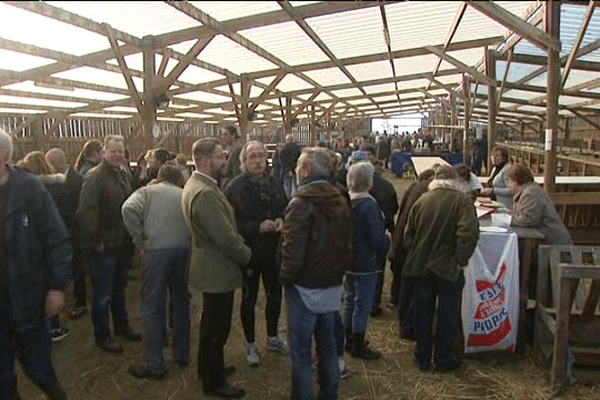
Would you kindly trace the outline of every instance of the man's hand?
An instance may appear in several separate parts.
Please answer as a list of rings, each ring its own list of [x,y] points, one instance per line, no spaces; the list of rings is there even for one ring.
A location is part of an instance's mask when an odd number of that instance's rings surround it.
[[[259,229],[259,233],[261,234],[267,232],[274,231],[276,226],[275,222],[267,219],[260,224]]]
[[[50,290],[48,293],[46,300],[46,318],[50,318],[60,313],[64,307],[65,302],[64,301],[64,293],[61,291]]]
[[[489,197],[492,193],[492,190],[494,189],[488,188],[484,188],[483,190],[482,188],[480,195],[485,197]]]
[[[277,218],[275,221],[275,231],[277,232],[281,232],[283,226],[283,222],[282,218]]]

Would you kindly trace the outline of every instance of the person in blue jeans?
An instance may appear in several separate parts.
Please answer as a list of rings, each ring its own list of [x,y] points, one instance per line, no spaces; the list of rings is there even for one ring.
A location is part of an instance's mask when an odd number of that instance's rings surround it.
[[[307,148],[298,159],[296,171],[300,184],[286,210],[282,231],[281,262],[279,281],[284,286],[288,311],[292,384],[291,399],[296,400],[309,400],[314,398],[313,387],[311,347],[313,334],[318,342],[317,350],[318,362],[319,399],[338,400],[339,370],[335,334],[336,316],[340,308],[341,286],[344,274],[350,265],[351,245],[351,213],[346,199],[328,180],[333,166],[327,149],[317,148]]]
[[[114,334],[130,340],[141,341],[141,334],[130,326],[125,304],[125,292],[127,281],[127,270],[131,261],[133,250],[131,238],[124,225],[121,213],[121,206],[131,193],[131,184],[126,171],[121,168],[124,158],[124,145],[122,136],[107,136],[105,140],[103,158],[101,163],[89,171],[85,176],[81,191],[77,214],[84,239],[94,260],[94,267],[91,274],[92,282],[92,320],[96,345],[102,350],[113,353],[123,353],[123,346],[112,337],[109,325],[109,311],[113,314]]]
[[[37,179],[24,171],[8,166],[13,150],[12,138],[0,128],[0,216],[0,312],[0,400],[19,399],[15,362],[18,358],[24,371],[51,400],[66,400],[67,396],[58,379],[51,360],[51,340],[47,319],[59,313],[64,305],[64,292],[72,281],[71,268],[72,252],[68,231],[49,193]]]
[[[384,256],[390,242],[390,235],[386,230],[384,217],[375,199],[368,193],[372,185],[375,167],[370,162],[360,162],[349,167],[347,181],[352,208],[352,226],[353,238],[351,270],[346,273],[344,316],[346,338],[351,344],[351,357],[367,359],[377,359],[382,355],[378,352],[371,350],[364,342],[368,318],[377,284],[378,275],[382,272],[378,260]]]
[[[190,237],[183,215],[181,204],[181,196],[184,179],[181,171],[176,165],[163,165],[158,172],[157,183],[138,189],[125,201],[122,207],[123,220],[136,246],[143,251],[143,271],[141,313],[146,341],[146,363],[130,365],[128,372],[136,378],[148,378],[158,380],[164,378],[166,371],[163,352],[166,334],[166,315],[167,289],[171,297],[171,310],[173,322],[173,351],[176,362],[181,366],[187,366],[189,362],[190,340],[190,297],[187,287],[186,268]]]

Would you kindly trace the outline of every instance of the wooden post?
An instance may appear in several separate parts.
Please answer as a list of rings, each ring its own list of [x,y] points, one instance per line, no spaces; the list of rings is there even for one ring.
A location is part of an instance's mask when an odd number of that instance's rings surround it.
[[[309,115],[309,119],[310,123],[309,127],[310,133],[309,142],[311,142],[315,140],[316,134],[316,126],[315,122],[316,122],[315,112],[315,108],[314,104],[311,104],[311,107]]]
[[[558,101],[561,75],[560,75],[559,52],[549,47],[547,51],[548,52],[547,79],[547,123],[545,137],[545,157],[544,180],[544,190],[548,193],[555,192],[556,160],[556,143],[558,135]],[[548,34],[559,40],[560,10],[560,1],[551,0],[545,3],[545,29]]]
[[[291,98],[289,95],[285,98],[286,102],[285,107],[284,126],[284,130],[286,135],[292,133],[291,116]]]
[[[464,124],[463,147],[463,162],[466,163],[468,159],[469,155],[469,143],[468,138],[470,110],[470,83],[468,78],[466,74],[462,74],[462,78],[463,92],[465,93],[464,110]],[[489,164],[487,164],[488,173],[489,175]]]
[[[153,127],[156,123],[156,109],[153,103],[153,99],[155,96],[154,86],[156,77],[155,74],[156,69],[155,60],[155,55],[152,43],[153,39],[152,37],[144,37],[143,62],[143,103],[140,115],[145,148],[146,150],[154,148],[155,139],[153,136]]]
[[[238,121],[240,128],[240,138],[241,142],[246,142],[247,138],[248,122],[248,101],[250,89],[250,84],[246,74],[241,74],[241,90],[240,107],[240,111],[238,117]]]
[[[457,125],[457,99],[455,95],[454,94],[450,94],[451,114],[451,121],[450,123],[453,127]],[[455,139],[455,129],[450,129],[450,148]]]
[[[491,165],[491,158],[492,150],[495,146],[496,116],[496,62],[495,51],[492,49],[487,49],[485,55],[486,71],[486,75],[494,81],[494,85],[488,85],[488,153],[488,157],[486,161],[486,165]]]

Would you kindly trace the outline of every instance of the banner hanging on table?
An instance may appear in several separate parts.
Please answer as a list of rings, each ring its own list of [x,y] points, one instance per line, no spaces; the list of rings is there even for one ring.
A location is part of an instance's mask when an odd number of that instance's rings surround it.
[[[465,272],[465,287],[463,291],[462,317],[465,346],[465,353],[477,353],[489,351],[499,351],[514,352],[518,330],[519,308],[519,270],[518,241],[516,233],[491,233],[481,232],[477,247],[471,259]]]

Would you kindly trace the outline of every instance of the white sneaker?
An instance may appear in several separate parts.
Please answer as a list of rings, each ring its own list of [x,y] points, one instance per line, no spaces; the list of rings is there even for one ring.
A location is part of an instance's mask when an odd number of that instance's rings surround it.
[[[268,350],[277,351],[281,353],[283,355],[288,355],[289,353],[289,346],[287,341],[285,338],[273,337],[267,337],[266,340],[266,346]]]
[[[247,351],[246,360],[248,365],[251,366],[258,366],[260,362],[260,360],[259,356],[257,352],[256,342],[251,342],[253,343],[248,343],[247,347]]]

